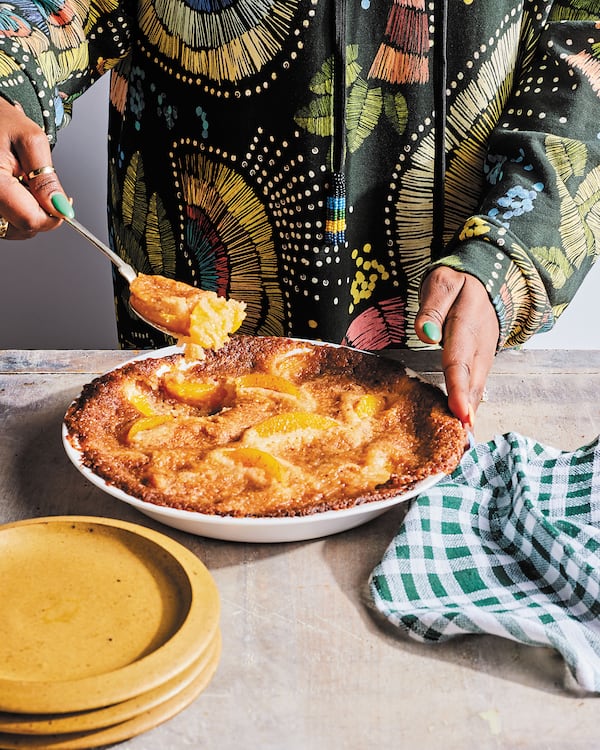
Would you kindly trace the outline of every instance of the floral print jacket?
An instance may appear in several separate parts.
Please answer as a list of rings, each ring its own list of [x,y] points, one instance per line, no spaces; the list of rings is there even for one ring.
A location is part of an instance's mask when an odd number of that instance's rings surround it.
[[[111,75],[109,130],[109,234],[114,249],[140,271],[168,275],[247,302],[246,332],[316,338],[371,349],[420,346],[412,328],[422,276],[435,262],[475,274],[487,288],[501,324],[499,347],[519,345],[534,333],[549,329],[570,301],[600,251],[600,0],[269,0],[4,0],[0,5],[0,95],[20,103],[53,142],[76,110],[75,99],[106,71]],[[128,313],[126,288],[115,278],[120,341],[127,347],[157,347],[166,343]]]

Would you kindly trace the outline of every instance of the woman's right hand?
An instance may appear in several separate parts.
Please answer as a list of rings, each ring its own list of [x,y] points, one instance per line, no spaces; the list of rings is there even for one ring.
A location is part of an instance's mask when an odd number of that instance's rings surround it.
[[[61,212],[55,208],[53,201],[60,207],[70,206],[57,175],[49,168],[36,176],[35,171],[45,167],[52,168],[51,150],[45,132],[27,116],[19,105],[14,105],[0,97],[0,226],[6,227],[2,238],[20,240],[29,239],[38,233],[54,229],[61,224]]]

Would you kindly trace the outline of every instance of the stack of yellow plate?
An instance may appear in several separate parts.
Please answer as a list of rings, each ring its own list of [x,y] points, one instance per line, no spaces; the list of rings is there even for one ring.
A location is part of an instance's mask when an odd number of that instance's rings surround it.
[[[90,748],[119,742],[147,730],[168,719],[189,705],[206,688],[216,669],[221,649],[218,591],[210,573],[194,554],[167,536],[138,525],[104,518],[64,516],[29,520],[0,526],[0,748]]]

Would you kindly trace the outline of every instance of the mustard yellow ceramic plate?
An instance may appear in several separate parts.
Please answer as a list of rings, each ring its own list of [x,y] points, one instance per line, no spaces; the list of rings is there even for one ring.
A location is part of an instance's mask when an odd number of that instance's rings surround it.
[[[154,689],[132,698],[103,708],[80,712],[52,714],[34,714],[0,713],[0,733],[7,733],[23,735],[54,735],[103,729],[131,719],[159,706],[195,682],[206,672],[214,671],[215,658],[221,653],[221,635],[219,629],[213,640],[200,656],[180,674]]]
[[[172,697],[150,711],[146,711],[130,720],[97,731],[31,736],[6,733],[0,733],[0,747],[4,750],[13,750],[38,748],[40,750],[80,750],[84,748],[96,748],[121,742],[151,729],[168,720],[189,706],[207,686],[215,673],[219,658],[218,651],[206,668],[192,683]]]
[[[153,689],[180,674],[212,642],[219,625],[219,595],[211,574],[194,554],[169,537],[139,525],[105,518],[64,516],[28,520],[0,526],[0,590],[2,594],[2,616],[0,620],[0,711],[22,713],[61,713],[94,709],[124,701]]]

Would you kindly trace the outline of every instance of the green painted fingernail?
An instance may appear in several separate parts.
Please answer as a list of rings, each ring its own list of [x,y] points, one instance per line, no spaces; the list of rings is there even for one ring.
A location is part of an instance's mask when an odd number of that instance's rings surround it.
[[[441,332],[438,326],[434,322],[428,321],[423,324],[423,331],[426,337],[432,341],[437,342],[441,341]]]
[[[60,193],[56,193],[51,196],[51,200],[52,204],[57,211],[61,214],[67,218],[73,218],[75,215],[74,209],[68,199],[64,194]]]

